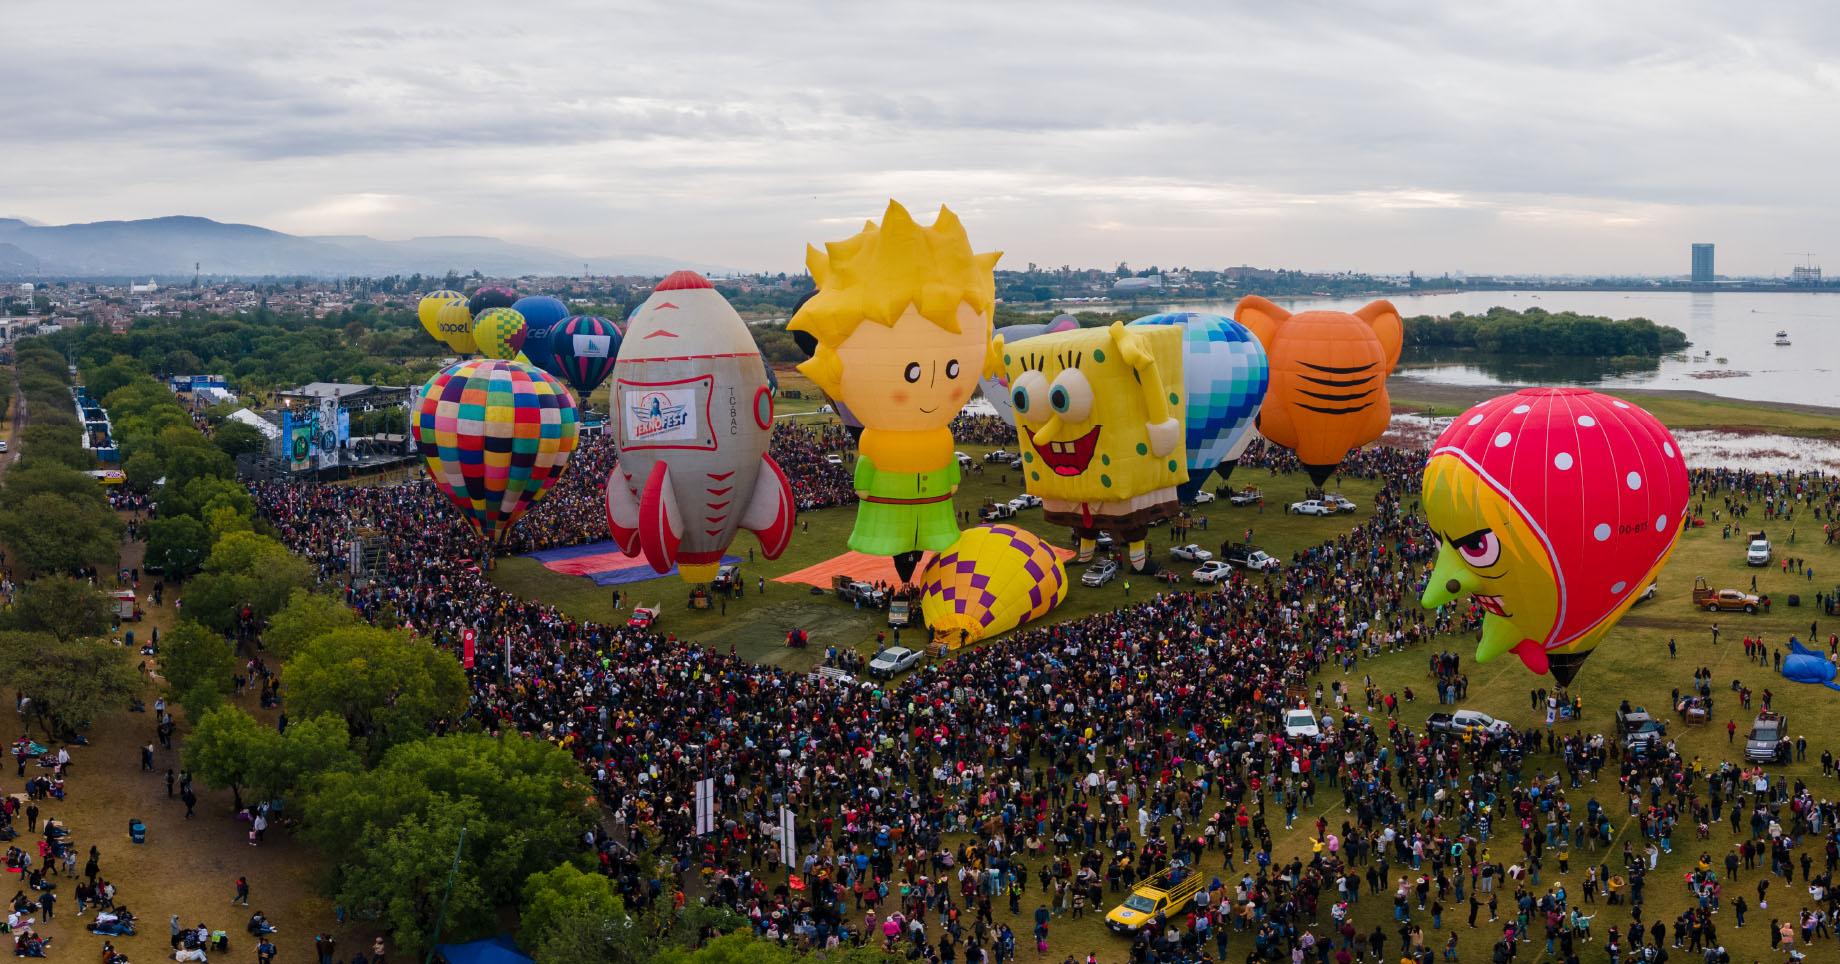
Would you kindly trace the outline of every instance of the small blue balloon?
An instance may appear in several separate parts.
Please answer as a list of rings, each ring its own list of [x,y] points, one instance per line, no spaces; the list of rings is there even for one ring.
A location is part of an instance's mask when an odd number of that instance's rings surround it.
[[[514,303],[512,307],[524,316],[527,326],[526,340],[522,350],[533,365],[553,374],[560,374],[554,370],[549,344],[549,331],[557,324],[568,318],[570,313],[566,305],[559,299],[548,296],[526,296]]]

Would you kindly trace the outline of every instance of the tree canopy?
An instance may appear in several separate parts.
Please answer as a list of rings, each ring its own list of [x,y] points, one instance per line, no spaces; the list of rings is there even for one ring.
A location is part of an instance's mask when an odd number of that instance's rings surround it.
[[[329,712],[345,720],[355,733],[368,741],[373,758],[393,746],[423,737],[434,721],[456,719],[464,709],[469,693],[464,671],[454,657],[404,633],[365,626],[350,626],[330,631],[297,646],[283,668],[290,692],[290,706],[307,715]]]

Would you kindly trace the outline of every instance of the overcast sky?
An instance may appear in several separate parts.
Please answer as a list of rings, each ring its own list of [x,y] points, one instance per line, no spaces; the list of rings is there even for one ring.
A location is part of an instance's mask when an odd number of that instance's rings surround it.
[[[895,197],[919,214],[946,202],[962,215],[977,248],[1006,250],[1005,265],[1259,266],[1388,272],[1685,273],[1690,241],[1716,241],[1721,273],[1783,274],[1807,250],[1840,271],[1840,13],[1831,3],[1418,0],[1411,2],[834,2],[811,0],[248,2],[0,0],[8,42],[0,63],[8,148],[0,156],[0,213],[52,223],[191,214],[305,234],[486,234],[588,255],[653,254],[748,268],[798,269],[805,242],[839,238]]]

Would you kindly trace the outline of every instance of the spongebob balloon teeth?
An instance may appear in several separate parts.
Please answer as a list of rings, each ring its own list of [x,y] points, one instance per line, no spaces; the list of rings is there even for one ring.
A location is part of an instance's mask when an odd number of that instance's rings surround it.
[[[1176,486],[1188,478],[1182,442],[1183,332],[1173,327],[1128,328],[1117,322],[1107,329],[1085,329],[1034,336],[1024,348],[1007,349],[1000,335],[995,345],[1002,355],[1024,455],[1027,490],[1043,499],[1044,521],[1074,529],[1080,562],[1090,559],[1100,529],[1108,530],[1129,545],[1132,568],[1142,572],[1148,563],[1143,541],[1151,522],[1174,515],[1177,507]]]

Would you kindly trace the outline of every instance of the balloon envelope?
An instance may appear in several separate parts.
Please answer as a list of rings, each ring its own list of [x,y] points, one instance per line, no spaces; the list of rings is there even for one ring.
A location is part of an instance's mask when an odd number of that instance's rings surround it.
[[[474,340],[480,353],[492,358],[508,360],[517,358],[527,338],[528,330],[527,323],[521,314],[512,308],[490,308],[474,317]]]
[[[441,340],[457,353],[464,355],[472,354],[478,350],[473,335],[473,320],[465,300],[457,298],[440,306],[437,312],[437,322]]]
[[[524,316],[528,331],[523,350],[534,365],[556,375],[551,363],[548,340],[550,329],[571,315],[568,308],[561,300],[548,296],[526,296],[510,306]]]
[[[510,287],[491,285],[478,288],[468,300],[467,307],[472,316],[476,317],[488,309],[502,307],[511,307],[518,299],[517,294]]]
[[[438,311],[446,303],[464,297],[460,292],[445,289],[432,292],[420,299],[417,306],[418,319],[427,332],[438,341],[445,341],[437,322]]]
[[[1048,612],[1066,596],[1069,583],[1061,561],[1053,548],[1029,531],[1013,525],[999,524],[973,527],[964,531],[954,544],[931,561],[920,578],[922,612],[937,641],[951,648],[1006,632]]]
[[[514,361],[471,359],[454,363],[434,375],[416,397],[410,423],[411,433],[431,478],[488,545],[500,542],[513,524],[542,497],[564,469],[578,439],[578,411],[568,391],[549,374]]]
[[[1426,464],[1422,497],[1428,522],[1443,542],[1420,602],[1430,609],[1469,593],[1485,613],[1477,657],[1483,663],[1511,651],[1536,672],[1551,672],[1564,684],[1635,601],[1643,596],[1676,543],[1689,500],[1686,466],[1672,434],[1653,416],[1631,403],[1584,389],[1530,389],[1484,402],[1458,417],[1439,437]]]
[[[1352,313],[1324,310],[1303,311],[1294,315],[1260,296],[1247,296],[1236,307],[1235,320],[1250,329],[1266,351],[1270,367],[1269,391],[1255,421],[1262,436],[1295,451],[1315,484],[1322,485],[1350,450],[1380,438],[1390,423],[1390,402],[1384,382],[1397,363],[1403,340],[1402,320],[1389,301],[1375,301]]]
[[[1002,335],[1007,346],[1035,336],[1073,330],[1080,327],[1078,320],[1071,315],[1061,314],[1045,324],[1023,324],[1009,325],[994,330],[993,335]],[[1016,423],[1006,373],[980,380],[980,387],[985,398],[1002,418],[1013,427]]]
[[[555,371],[573,386],[583,404],[613,369],[621,344],[621,335],[610,320],[597,316],[573,316],[551,328],[548,345]]]
[[[1248,433],[1264,399],[1269,381],[1269,364],[1261,343],[1241,324],[1213,314],[1180,312],[1151,315],[1129,323],[1135,327],[1168,326],[1184,328],[1185,436],[1189,479],[1177,488],[1182,501],[1190,502],[1211,473],[1222,464]]]

